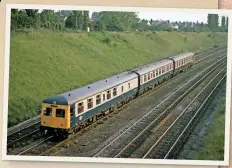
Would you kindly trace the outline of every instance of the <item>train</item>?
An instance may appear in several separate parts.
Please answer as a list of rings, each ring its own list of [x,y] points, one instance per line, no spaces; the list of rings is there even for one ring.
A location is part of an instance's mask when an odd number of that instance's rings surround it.
[[[114,75],[75,89],[68,91],[64,93],[49,97],[43,100],[40,113],[41,117],[40,126],[40,130],[46,134],[50,134],[58,136],[66,136],[74,133],[80,130],[110,113],[157,86],[176,75],[190,68],[194,63],[194,52],[186,52],[171,57],[167,57],[152,63]]]

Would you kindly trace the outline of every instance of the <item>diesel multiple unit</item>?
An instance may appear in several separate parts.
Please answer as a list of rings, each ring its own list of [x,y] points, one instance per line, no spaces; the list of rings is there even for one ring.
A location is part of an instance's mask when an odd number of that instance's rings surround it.
[[[131,70],[110,77],[90,84],[64,93],[50,97],[44,100],[42,104],[41,117],[41,130],[58,135],[62,135],[72,133],[84,127],[90,123],[94,122],[101,117],[120,107],[126,103],[156,86],[168,79],[181,72],[186,70],[191,67],[194,61],[194,53],[188,52],[190,53],[185,53],[171,57],[166,58],[150,64]]]

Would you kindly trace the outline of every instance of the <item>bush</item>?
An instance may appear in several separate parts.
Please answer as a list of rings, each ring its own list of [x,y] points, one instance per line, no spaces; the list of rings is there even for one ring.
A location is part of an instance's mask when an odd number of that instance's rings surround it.
[[[22,14],[12,14],[11,19],[11,29],[13,30],[26,28],[35,27],[36,25],[35,26],[35,21],[25,13],[23,12],[20,13]]]
[[[108,37],[107,37],[102,41],[105,43],[110,44],[111,43],[111,39]]]

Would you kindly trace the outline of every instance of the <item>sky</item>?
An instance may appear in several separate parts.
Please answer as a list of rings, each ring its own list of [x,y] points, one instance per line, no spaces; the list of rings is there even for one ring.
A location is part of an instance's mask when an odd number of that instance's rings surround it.
[[[197,22],[202,22],[207,23],[207,14],[192,14],[180,13],[174,12],[170,13],[164,12],[139,12],[138,14],[139,18],[144,19],[151,20],[149,19],[158,20],[162,20],[179,21],[184,21]]]
[[[176,22],[174,21],[179,21],[184,22],[182,21],[195,22],[202,22],[207,23],[207,15],[209,14],[204,14],[190,13],[176,12],[138,12],[138,17],[142,19],[151,20],[149,19],[158,20],[168,20]],[[91,15],[93,11],[90,11],[90,17]],[[220,14],[219,16],[219,21],[220,19]]]
[[[207,14],[190,13],[176,12],[138,12],[138,17],[142,19],[151,20],[149,19],[158,20],[170,20],[171,22],[175,21],[179,21],[184,22],[182,21],[197,22],[202,22],[207,23]],[[90,16],[91,16],[93,11],[89,11]],[[219,14],[219,16],[219,24],[221,18]]]

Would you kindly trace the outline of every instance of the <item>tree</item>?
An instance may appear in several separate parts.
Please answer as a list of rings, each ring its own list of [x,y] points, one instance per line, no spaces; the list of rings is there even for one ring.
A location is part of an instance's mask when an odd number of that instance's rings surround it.
[[[105,28],[104,24],[100,21],[96,21],[93,26],[93,30],[96,31],[104,31],[105,29]]]
[[[218,29],[218,14],[208,14],[208,27],[213,31],[217,31]]]
[[[89,17],[89,11],[84,11],[83,18],[83,27],[84,31],[86,31],[88,26],[89,26],[90,22]]]
[[[226,26],[228,29],[228,23],[229,25],[228,20],[228,16],[226,19]]]
[[[226,23],[225,16],[222,16],[221,22],[221,26],[224,28],[226,25],[226,24],[225,21]]]
[[[72,13],[71,15],[69,15],[65,21],[65,27],[70,28],[76,29],[75,25],[76,27],[75,22],[75,17]]]
[[[36,18],[38,10],[29,9],[25,9],[26,12],[29,17]]]
[[[75,20],[72,20],[72,27],[76,29],[77,31],[78,27],[78,19],[79,15],[78,17],[78,11],[73,11],[73,13],[74,17],[71,17]],[[74,22],[74,23],[73,24],[73,22]]]

